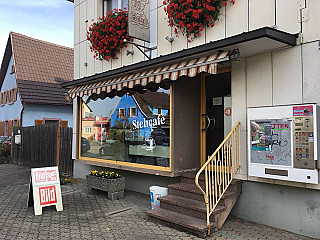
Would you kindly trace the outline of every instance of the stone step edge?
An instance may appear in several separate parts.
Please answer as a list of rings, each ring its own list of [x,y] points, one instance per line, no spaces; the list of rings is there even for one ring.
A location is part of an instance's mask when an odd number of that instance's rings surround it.
[[[174,224],[191,230],[196,232],[200,232],[202,233],[207,232],[207,224],[205,220],[203,220],[186,215],[175,212],[169,210],[158,208],[160,209],[153,209],[146,212],[147,215],[153,217],[160,219],[164,221],[169,222]],[[211,229],[215,227],[214,223],[210,222],[210,227]],[[195,225],[197,224],[198,226]]]
[[[157,199],[160,200],[160,205],[161,207],[161,202],[164,202],[181,207],[182,207],[198,211],[204,213],[206,213],[206,206],[204,201],[199,201],[191,199],[184,198],[179,196],[171,195],[167,195],[159,198]],[[217,214],[226,210],[226,207],[224,206],[218,205],[213,212],[213,214]],[[204,205],[203,207],[195,205],[199,203],[203,203]],[[183,200],[185,201],[184,203],[180,201],[180,203],[179,200]]]

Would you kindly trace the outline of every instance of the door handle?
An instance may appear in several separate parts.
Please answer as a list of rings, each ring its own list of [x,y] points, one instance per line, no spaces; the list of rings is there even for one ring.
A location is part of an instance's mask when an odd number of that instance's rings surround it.
[[[208,123],[206,127],[201,129],[202,130],[209,130],[215,127],[216,121],[214,117],[210,118],[209,117],[207,114],[201,114],[204,115],[207,119]],[[213,122],[212,127],[210,127],[211,123],[212,122]]]
[[[214,117],[212,116],[211,120],[207,114],[206,116],[208,120],[208,124],[206,128],[206,130],[210,130],[214,128],[216,123],[216,121]],[[213,122],[212,127],[210,127],[211,123],[212,122]]]

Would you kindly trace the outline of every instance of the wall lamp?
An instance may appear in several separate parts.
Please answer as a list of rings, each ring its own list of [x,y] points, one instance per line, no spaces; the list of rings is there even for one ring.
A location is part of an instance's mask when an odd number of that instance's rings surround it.
[[[172,43],[174,40],[174,38],[172,37],[166,36],[165,38],[168,42]]]

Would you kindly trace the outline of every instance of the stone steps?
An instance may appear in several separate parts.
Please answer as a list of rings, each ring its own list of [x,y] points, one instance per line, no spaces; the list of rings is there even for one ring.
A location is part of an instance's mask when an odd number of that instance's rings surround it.
[[[191,232],[200,237],[204,238],[207,234],[207,224],[206,220],[199,219],[194,217],[175,212],[166,209],[161,208],[157,209],[154,209],[151,211],[146,212],[149,216],[157,218],[175,225],[186,230]],[[214,223],[210,223],[210,228],[214,229]]]
[[[158,199],[160,202],[160,208],[147,211],[147,215],[163,220],[187,230],[203,238],[207,235],[206,206],[202,192],[197,187],[194,182],[195,173],[186,173],[181,178],[181,183],[172,184],[168,186],[170,190],[170,195],[164,196]],[[219,203],[210,217],[210,229],[215,230],[220,229],[233,207],[241,192],[241,180],[233,180]],[[199,185],[205,189],[205,185],[204,176],[200,176]]]

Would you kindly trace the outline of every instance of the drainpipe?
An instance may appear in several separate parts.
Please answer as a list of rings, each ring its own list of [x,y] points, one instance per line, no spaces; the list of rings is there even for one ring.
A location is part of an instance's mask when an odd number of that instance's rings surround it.
[[[25,104],[23,103],[22,103],[22,109],[20,115],[20,125],[22,128],[22,123],[23,113],[25,108]]]

